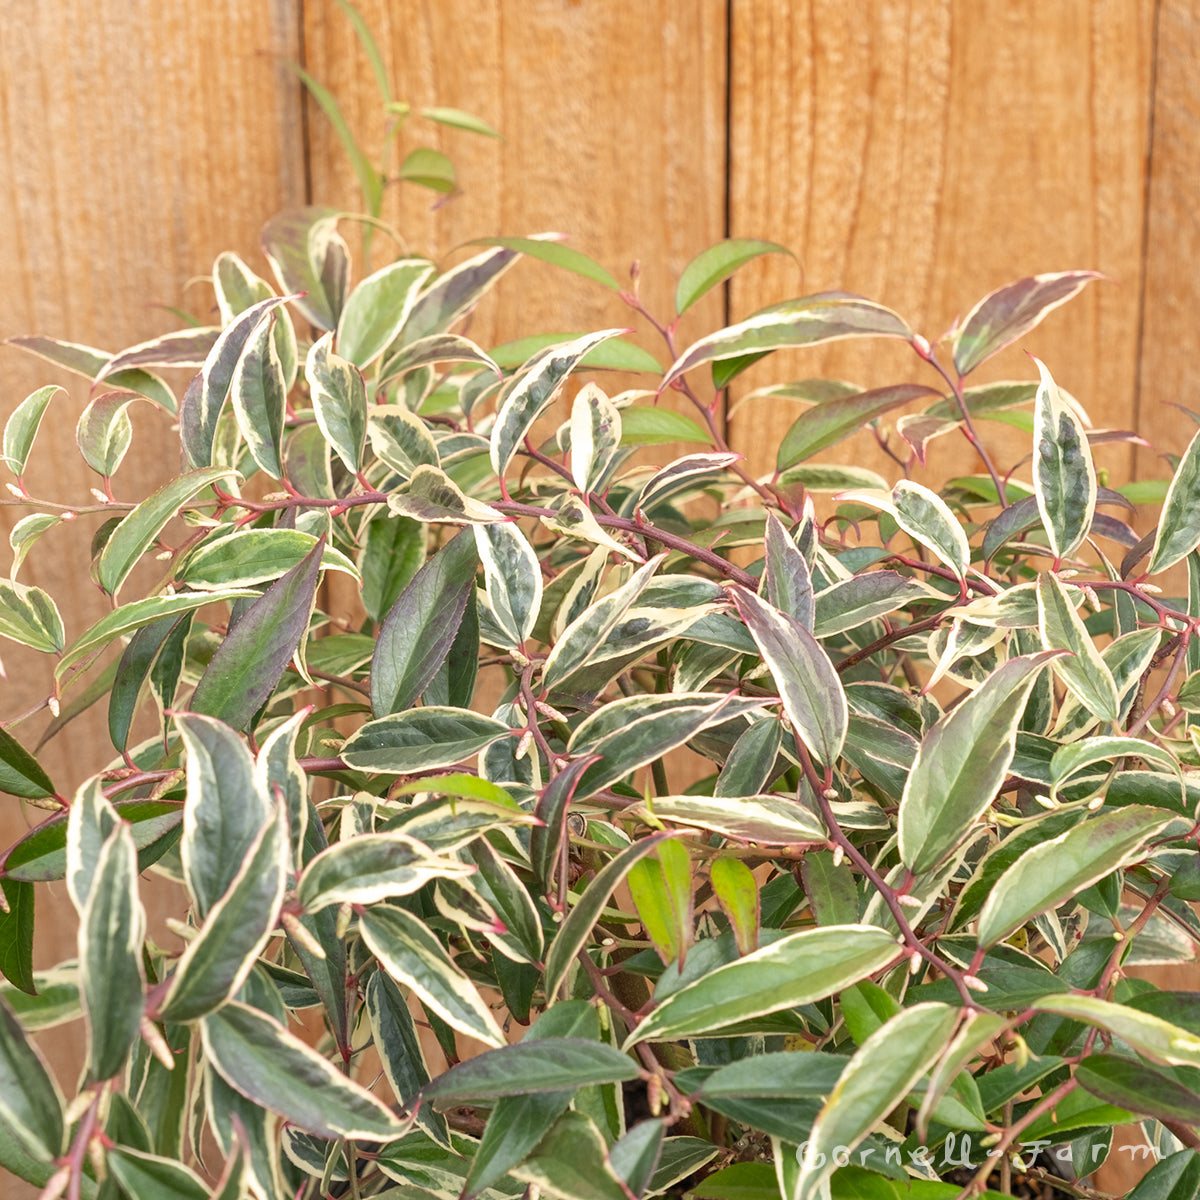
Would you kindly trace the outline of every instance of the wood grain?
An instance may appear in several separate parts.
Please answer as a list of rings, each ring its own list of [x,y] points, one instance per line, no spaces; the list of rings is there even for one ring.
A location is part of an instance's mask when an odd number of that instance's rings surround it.
[[[0,224],[8,233],[0,267],[0,338],[34,331],[114,351],[179,325],[163,305],[182,306],[207,319],[212,292],[190,280],[207,273],[217,252],[232,247],[265,268],[256,248],[259,227],[278,207],[303,200],[303,166],[298,85],[275,65],[275,57],[298,52],[298,21],[294,1],[213,0],[202,5],[96,0],[83,15],[75,6],[0,0]],[[68,394],[56,397],[35,447],[28,476],[34,494],[59,502],[92,503],[87,490],[100,481],[86,470],[73,443],[74,424],[87,399],[87,384],[12,348],[4,347],[0,419],[31,391],[49,381],[68,385]],[[49,532],[21,570],[21,581],[46,588],[62,608],[69,639],[104,612],[104,600],[80,567],[99,516]],[[178,468],[177,436],[147,408],[134,412],[135,447],[115,479],[117,498],[139,499]],[[68,792],[112,757],[103,710],[91,710],[47,747],[43,760],[59,787]],[[52,663],[5,642],[0,650],[7,671],[0,719],[6,720],[44,699],[51,687]],[[75,956],[75,915],[60,888],[39,889],[38,965]],[[83,1028],[74,1026],[41,1039],[64,1082],[75,1079],[82,1047]],[[0,807],[0,846],[7,847],[31,821],[14,799],[5,796]],[[144,890],[154,929],[162,933],[163,884],[151,881]],[[12,731],[30,745],[46,722],[44,712]],[[4,535],[25,510],[4,505],[0,517]]]
[[[831,289],[854,291],[888,304],[933,340],[984,293],[1024,275],[1078,267],[1100,269],[1116,282],[1091,289],[981,371],[978,378],[1036,378],[1021,350],[1044,355],[1059,382],[1081,400],[1099,425],[1128,425],[1136,385],[1143,201],[1151,65],[1152,0],[1099,4],[1077,0],[1048,5],[1021,0],[1000,4],[923,0],[864,2],[744,0],[733,7],[731,228],[734,235],[771,237],[794,248],[805,268],[803,284],[786,260],[772,258],[737,278],[733,288],[734,316],[789,296]],[[906,379],[935,382],[904,345],[862,341],[764,362],[752,379],[757,383],[831,374],[869,387]],[[735,416],[731,437],[763,471],[796,411],[759,405]],[[891,480],[899,474],[864,433],[821,457],[871,466]],[[934,459],[929,478],[981,469],[961,442]],[[993,423],[985,434],[1005,466],[1027,452],[1026,439]],[[1101,462],[1120,477],[1128,473],[1128,450],[1105,450]]]

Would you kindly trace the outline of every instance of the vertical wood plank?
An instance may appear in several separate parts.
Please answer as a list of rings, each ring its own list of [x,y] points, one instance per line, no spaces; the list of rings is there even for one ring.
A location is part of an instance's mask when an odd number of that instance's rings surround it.
[[[396,95],[414,107],[451,106],[471,111],[502,131],[504,144],[452,131],[412,118],[402,134],[402,153],[421,143],[447,152],[457,166],[462,194],[434,208],[429,194],[405,185],[389,187],[384,213],[418,253],[437,254],[475,237],[559,231],[570,235],[570,244],[600,261],[626,286],[634,259],[645,262],[640,294],[651,311],[669,320],[675,278],[691,256],[723,235],[725,126],[725,3],[719,0],[684,5],[664,0],[617,0],[597,5],[568,0],[443,0],[435,5],[408,0],[370,0],[360,5],[385,58]],[[480,308],[471,330],[485,344],[532,334],[638,324],[636,340],[664,359],[662,343],[614,294],[582,279],[527,261],[505,280],[496,301]],[[365,131],[364,145],[379,147],[385,121],[373,78],[344,17],[331,0],[314,0],[305,10],[307,67],[340,98],[352,129]],[[314,110],[310,116],[314,200],[350,207],[359,203],[352,173],[327,121]],[[698,314],[697,332],[721,319],[718,297]]]
[[[34,331],[114,351],[179,325],[164,305],[183,307],[208,320],[212,291],[191,281],[207,273],[217,252],[231,247],[266,270],[257,248],[259,226],[282,206],[303,201],[304,177],[298,84],[273,61],[300,51],[297,0],[217,0],[197,5],[95,0],[84,9],[54,0],[36,5],[0,0],[0,225],[8,235],[0,264],[0,338]],[[34,494],[54,501],[91,503],[88,489],[99,481],[85,467],[74,445],[74,424],[87,399],[87,385],[13,348],[1,348],[0,421],[25,395],[48,381],[67,384],[69,395],[56,397],[34,449],[27,478]],[[104,600],[81,568],[101,513],[51,531],[33,551],[19,578],[45,588],[59,603],[71,639],[105,611]],[[135,446],[114,481],[118,499],[139,499],[179,467],[167,421],[134,410]],[[44,762],[60,788],[68,791],[112,757],[102,706],[83,715],[43,751]],[[46,698],[53,678],[51,660],[3,642],[0,655],[7,669],[0,720],[7,720]],[[61,891],[39,889],[38,966],[75,955],[75,916]],[[76,1075],[83,1033],[78,1025],[43,1040],[64,1081]],[[0,804],[0,846],[6,848],[39,816],[5,796]],[[44,711],[12,731],[31,747],[47,721]],[[0,517],[7,554],[7,531],[26,510],[4,503]],[[159,923],[163,884],[152,882],[145,893]]]
[[[733,6],[731,224],[734,235],[771,237],[793,247],[805,265],[804,285],[782,260],[768,261],[739,277],[733,288],[733,315],[803,292],[843,288],[887,303],[932,340],[986,292],[1023,275],[1079,267],[1099,268],[1117,282],[1094,287],[980,372],[978,378],[1030,378],[1024,348],[1044,356],[1059,382],[1079,398],[1099,425],[1128,426],[1137,375],[1137,329],[1153,4],[1068,0],[1049,6],[1025,0],[991,6],[953,0],[808,1],[740,0]],[[762,364],[754,381],[834,375],[868,386],[930,376],[905,346],[860,342]],[[761,471],[771,468],[774,448],[797,412],[762,406],[741,409],[731,435]],[[892,479],[898,473],[865,433],[821,456],[870,466]],[[984,432],[1004,466],[1027,452],[1026,438],[992,424]],[[935,459],[929,477],[979,470],[958,443]],[[1118,477],[1127,476],[1131,458],[1124,448],[1107,448],[1099,458]]]

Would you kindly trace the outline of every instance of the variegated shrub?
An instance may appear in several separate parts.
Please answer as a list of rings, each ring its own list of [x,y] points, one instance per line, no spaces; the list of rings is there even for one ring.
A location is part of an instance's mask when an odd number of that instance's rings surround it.
[[[1200,1185],[1200,995],[1161,991],[1128,975],[1139,962],[1191,960],[1197,942],[1200,665],[1200,438],[1180,458],[1155,527],[1142,537],[1125,495],[1099,485],[1089,446],[1105,438],[1039,362],[1040,380],[966,386],[972,371],[1090,283],[1088,271],[1030,277],[988,295],[935,347],[882,304],[835,292],[778,304],[677,351],[671,330],[621,294],[666,339],[667,371],[615,329],[488,350],[461,332],[476,302],[525,256],[539,257],[617,291],[605,269],[548,238],[497,240],[450,269],[406,257],[353,284],[336,214],[309,208],[271,221],[263,240],[274,283],[229,253],[212,270],[220,327],[185,329],[112,356],[39,336],[16,343],[93,380],[76,439],[104,500],[69,509],[28,494],[23,473],[54,386],[10,409],[2,449],[17,507],[11,577],[0,586],[0,634],[47,654],[48,739],[90,704],[106,705],[113,760],[93,779],[52,781],[34,756],[34,714],[0,729],[0,790],[43,810],[45,819],[0,857],[5,913],[0,919],[0,1163],[53,1197],[546,1197],[622,1200],[671,1192],[718,1200],[949,1196],[1063,1175],[1082,1196],[1118,1125],[1138,1122],[1161,1160],[1135,1197],[1195,1196]],[[765,353],[852,337],[907,342],[916,381],[867,390],[828,379],[779,384],[756,395],[799,408],[769,479],[752,478],[713,418],[724,387]],[[70,514],[96,521],[90,570],[113,608],[89,629],[72,628],[49,595],[17,577],[37,538]],[[136,400],[177,422],[185,469],[150,497],[124,497],[119,480]],[[77,958],[34,975],[34,892],[53,880],[80,916]],[[853,432],[901,409],[895,480],[812,460]],[[702,253],[679,280],[678,313],[750,258],[779,247],[735,240]],[[30,1035],[70,1021],[85,1023],[88,1056],[79,1079],[52,1079]],[[181,881],[175,938],[150,942],[139,892],[144,871]],[[984,469],[940,486],[919,481],[927,443],[965,436]],[[997,467],[979,427],[996,416],[1032,434],[1032,461]],[[1143,580],[1186,561],[1190,594],[1168,599]],[[644,389],[607,395],[605,368],[644,372]],[[641,447],[683,440],[694,452],[648,466]],[[179,400],[157,372],[195,370]],[[658,404],[668,387],[694,415]]]

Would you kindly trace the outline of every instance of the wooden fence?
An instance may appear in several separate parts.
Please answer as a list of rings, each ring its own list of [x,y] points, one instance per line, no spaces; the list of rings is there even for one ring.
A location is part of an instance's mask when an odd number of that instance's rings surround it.
[[[1200,4],[1195,0],[360,0],[399,99],[472,110],[504,132],[503,144],[411,122],[412,137],[447,150],[457,164],[462,195],[432,210],[426,193],[389,189],[384,211],[415,251],[439,256],[472,237],[560,230],[623,279],[636,259],[648,307],[667,314],[677,273],[696,252],[724,236],[768,237],[795,251],[754,265],[685,321],[681,341],[777,299],[838,287],[884,301],[933,338],[987,290],[1024,274],[1089,266],[1109,275],[1025,341],[1102,426],[1136,427],[1161,450],[1180,450],[1194,426],[1173,404],[1197,406],[1200,224],[1193,184],[1200,178]],[[8,230],[0,263],[0,336],[37,331],[113,351],[175,326],[169,305],[207,313],[211,295],[198,279],[227,247],[258,264],[257,229],[278,208],[308,201],[360,208],[355,178],[328,122],[304,96],[288,62],[300,62],[332,90],[367,147],[377,148],[386,123],[373,74],[335,0],[41,0],[0,0],[0,228]],[[475,322],[483,345],[529,332],[579,330],[627,323],[631,314],[612,294],[531,264]],[[92,529],[53,531],[21,573],[59,598],[71,633],[99,613],[100,597],[87,578],[66,573]],[[36,494],[74,500],[92,485],[70,438],[86,390],[73,385],[29,471]],[[794,357],[795,377],[833,373],[868,386],[904,377],[917,368],[904,348],[869,345]],[[85,715],[59,737],[49,759],[56,777],[74,782],[107,759],[102,715]],[[728,438],[763,470],[794,412],[761,404],[738,411]],[[37,703],[48,690],[45,666],[5,643],[4,719]],[[0,414],[59,372],[7,348],[0,352]],[[117,491],[133,497],[171,464],[144,429],[140,454],[122,469]],[[1101,463],[1116,480],[1156,470],[1152,454],[1110,447]],[[988,366],[994,376],[1030,377],[1029,362],[1016,347]],[[887,471],[866,434],[841,449],[845,459]],[[22,832],[26,817],[13,801],[0,808],[0,845]],[[63,923],[50,959],[71,954],[74,934],[64,905],[42,918]],[[956,446],[934,469],[974,470]],[[45,722],[42,714],[18,729],[26,737]],[[23,510],[3,507],[6,531]]]

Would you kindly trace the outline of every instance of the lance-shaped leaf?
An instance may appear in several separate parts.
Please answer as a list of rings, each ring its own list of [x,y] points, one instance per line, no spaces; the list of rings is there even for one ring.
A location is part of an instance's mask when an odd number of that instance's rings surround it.
[[[160,531],[178,513],[179,509],[201,491],[217,481],[234,473],[228,468],[207,468],[188,472],[176,477],[130,511],[111,533],[97,561],[97,577],[102,588],[111,595],[115,594],[141,556],[155,541]]]
[[[273,314],[265,320],[258,322],[250,333],[237,360],[229,387],[230,400],[238,428],[253,459],[263,471],[277,479],[283,475],[283,438],[288,380],[277,348],[276,323]]]
[[[376,406],[371,410],[368,420],[368,434],[376,456],[407,480],[422,465],[439,466],[438,450],[427,425],[417,416],[402,406]]]
[[[65,632],[60,614],[52,598],[39,588],[25,586],[14,581],[0,581],[0,637],[5,637],[44,653],[58,653],[65,646]]]
[[[616,279],[601,265],[579,251],[561,244],[562,234],[545,234],[534,237],[496,237],[476,240],[475,244],[500,247],[515,251],[551,264],[597,282],[614,291],[618,291],[620,286]]]
[[[633,843],[620,852],[591,880],[583,894],[571,909],[555,936],[545,961],[544,991],[548,1000],[556,995],[572,962],[586,945],[595,925],[614,890],[620,885],[635,862],[654,849],[666,835],[652,835]]]
[[[384,1104],[264,1013],[239,1002],[232,1002],[205,1017],[200,1025],[207,1058],[230,1086],[259,1105],[281,1115],[287,1122],[322,1138],[351,1138],[377,1142],[393,1140],[404,1128]]]
[[[817,928],[790,934],[748,955],[719,967],[668,996],[632,1031],[626,1045],[644,1041],[669,1041],[691,1037],[824,998],[874,973],[897,957],[901,950],[893,935],[875,926],[852,925]]]
[[[387,520],[373,520],[367,527],[365,543],[359,562],[362,580],[362,603],[372,621],[382,622],[404,589],[426,563],[427,536],[425,528],[419,523],[400,516]],[[367,643],[373,652],[377,641],[371,640]]]
[[[775,717],[766,717],[754,722],[738,739],[727,757],[714,787],[715,797],[740,797],[759,794],[776,777],[775,765],[782,741],[782,725]]]
[[[185,367],[198,368],[202,366],[220,334],[220,328],[197,326],[167,333],[138,344],[114,355],[96,376],[95,383],[130,369],[149,367]]]
[[[137,853],[129,828],[121,822],[113,830],[98,856],[89,894],[79,917],[78,952],[80,967],[80,994],[88,1026],[88,1076],[95,1081],[108,1080],[122,1070],[129,1051],[137,1040],[144,1009],[142,953],[145,934],[145,913],[138,896]]]
[[[2,452],[5,463],[15,476],[22,477],[37,433],[46,410],[55,393],[64,390],[55,385],[48,385],[37,390],[24,399],[12,412],[5,424],[3,433]]]
[[[540,963],[544,949],[544,935],[540,913],[534,903],[527,886],[508,863],[503,859],[485,838],[480,838],[470,845],[468,852],[477,869],[470,887],[492,910],[504,925],[507,933],[493,937],[493,947],[514,961]]]
[[[153,681],[161,706],[165,709],[171,706],[182,665],[191,623],[189,614],[179,617],[169,617],[138,629],[130,640],[119,661],[109,697],[108,718],[109,734],[114,746],[122,752],[126,749],[131,728],[147,677]]]
[[[484,367],[500,379],[503,373],[499,365],[473,341],[460,335],[450,334],[434,334],[399,348],[382,361],[377,387],[382,387],[400,376],[424,366],[445,362],[466,362]]]
[[[370,904],[386,898],[410,894],[437,878],[461,878],[472,874],[474,868],[455,859],[438,857],[428,846],[401,832],[362,834],[349,840],[336,843],[320,853],[309,862],[298,884],[298,901],[310,913],[331,905],[345,903]]]
[[[174,1200],[211,1200],[216,1195],[194,1171],[174,1159],[123,1146],[114,1146],[104,1155],[107,1168],[120,1187],[123,1195],[136,1200],[155,1200],[159,1197],[169,1196]]]
[[[1044,653],[1011,659],[989,676],[985,683],[933,726],[921,742],[901,799],[898,822],[900,860],[917,876],[931,871],[964,840],[998,794],[1015,752],[1016,730],[1037,675],[1055,655]]]
[[[347,298],[338,322],[337,343],[339,354],[361,370],[381,355],[396,337],[408,318],[417,300],[422,286],[435,269],[432,263],[423,259],[401,259],[370,275],[357,285]]]
[[[191,702],[192,710],[218,719],[235,728],[243,729],[274,690],[307,634],[321,568],[326,539],[322,536],[305,558],[268,588],[247,610],[218,647],[194,691]]]
[[[719,242],[703,251],[690,261],[681,274],[677,284],[675,302],[677,314],[681,314],[701,297],[748,262],[767,254],[793,254],[785,247],[773,242],[754,239],[735,238]]]
[[[407,1001],[395,982],[383,971],[374,971],[368,980],[364,1000],[374,1043],[392,1091],[405,1108],[411,1108],[418,1092],[430,1079],[425,1057]],[[449,1134],[445,1117],[431,1106],[419,1106],[415,1119],[435,1140],[445,1145],[449,1144]]]
[[[187,797],[184,808],[181,853],[184,877],[199,916],[202,920],[229,889],[272,814],[273,805],[244,742],[230,728],[211,718],[181,713],[174,718],[186,749]]]
[[[395,774],[405,774],[454,765],[474,755],[499,739],[510,735],[510,727],[503,722],[465,709],[437,706],[423,706],[365,723],[344,745],[341,754],[344,761],[354,769]]]
[[[678,459],[659,470],[644,486],[636,503],[636,509],[648,509],[694,487],[698,480],[724,471],[743,458],[740,454],[732,452],[692,454]]]
[[[929,549],[962,579],[970,562],[970,550],[966,535],[950,508],[938,495],[922,485],[904,479],[895,485],[890,494],[867,490],[853,490],[838,494],[839,501],[863,503],[887,511],[906,534]]]
[[[609,1160],[611,1167],[635,1197],[641,1197],[650,1186],[660,1162],[665,1141],[666,1119],[659,1118],[640,1121],[609,1148]]]
[[[323,330],[332,330],[336,325],[344,294],[349,260],[348,247],[337,231],[338,213],[334,210],[312,206],[286,210],[267,223],[261,234],[262,248],[282,289],[293,294],[290,299],[309,321]]]
[[[572,799],[581,774],[595,760],[591,757],[575,758],[558,772],[545,788],[537,802],[536,815],[541,823],[530,831],[530,863],[542,891],[548,893],[553,889],[557,872],[566,869],[565,845],[567,837],[567,818]]]
[[[422,567],[404,589],[382,623],[371,665],[371,705],[376,717],[408,709],[425,690],[449,652],[473,587],[478,558],[475,541],[471,536],[458,535]]]
[[[852,1058],[814,1124],[802,1163],[796,1200],[806,1200],[819,1194],[822,1183],[836,1169],[835,1149],[842,1153],[855,1148],[875,1126],[908,1092],[944,1050],[958,1020],[960,1010],[950,1005],[927,1003],[903,1010],[871,1035]]]
[[[773,512],[768,511],[765,534],[765,559],[764,578],[767,600],[773,607],[799,623],[811,632],[814,626],[815,606],[812,578],[808,562],[782,523]]]
[[[697,442],[712,444],[712,436],[690,417],[670,409],[635,404],[620,410],[622,425],[620,446],[656,445],[674,442]]]
[[[1037,999],[1031,1006],[1038,1010],[1055,1013],[1085,1022],[1107,1031],[1150,1059],[1170,1065],[1200,1067],[1200,1036],[1158,1016],[1107,1000],[1088,995],[1056,994]]]
[[[1037,591],[1040,636],[1046,649],[1070,652],[1055,660],[1054,668],[1060,679],[1088,710],[1104,721],[1116,721],[1121,707],[1116,685],[1111,673],[1062,584],[1053,572],[1043,572],[1038,579]]]
[[[510,639],[510,647],[521,647],[530,634],[539,612],[543,588],[540,562],[531,545],[515,523],[505,522],[474,527],[473,532],[484,573],[487,602],[491,617]]]
[[[605,531],[590,509],[580,497],[569,493],[558,498],[555,507],[541,519],[546,527],[571,538],[583,540],[617,553],[636,562],[642,561],[639,555],[628,546],[618,541]]]
[[[666,387],[685,372],[701,365],[789,347],[798,347],[857,336],[886,336],[910,339],[913,333],[902,319],[890,309],[858,296],[828,291],[774,306],[696,342],[681,355],[664,376],[661,387]]]
[[[824,650],[801,624],[770,606],[752,593],[742,588],[730,588],[732,597],[778,687],[788,719],[811,754],[824,765],[832,766],[840,753],[846,736],[848,711],[845,694],[837,674]]]
[[[1200,545],[1200,432],[1189,444],[1177,466],[1166,495],[1156,531],[1152,553],[1147,570],[1152,574],[1168,569],[1194,550]]]
[[[513,383],[502,399],[491,434],[490,447],[491,462],[497,475],[502,479],[509,462],[538,417],[553,401],[563,383],[587,352],[607,340],[630,331],[624,329],[610,329],[586,335],[545,351],[537,357]]]
[[[297,759],[296,750],[297,739],[308,716],[307,710],[298,713],[275,729],[261,745],[255,763],[255,773],[261,793],[282,804],[286,812],[292,864],[302,863],[309,815],[307,778]]]
[[[442,523],[456,525],[484,524],[507,520],[500,510],[466,495],[442,469],[428,464],[422,464],[413,471],[406,491],[388,495],[388,506],[392,512],[426,523]]]
[[[584,496],[600,487],[612,464],[620,447],[622,435],[622,421],[620,412],[606,394],[595,384],[589,383],[579,390],[573,403],[570,425],[570,458],[572,478]]]
[[[1076,1069],[1075,1078],[1089,1093],[1113,1105],[1161,1120],[1175,1120],[1191,1125],[1200,1124],[1200,1096],[1170,1076],[1135,1060],[1112,1054],[1094,1054],[1083,1060]]]
[[[1055,909],[1060,903],[1117,869],[1146,856],[1146,843],[1171,822],[1171,814],[1161,809],[1133,805],[1102,812],[1060,835],[1025,852],[997,881],[980,911],[977,935],[980,946],[988,946],[998,942],[1036,916]]]
[[[78,790],[67,816],[66,845],[66,869],[65,876],[68,894],[77,911],[82,912],[89,896],[102,849],[121,820],[113,806],[105,796],[99,779],[93,779]]]
[[[1097,496],[1097,481],[1085,430],[1075,410],[1063,400],[1055,383],[1044,363],[1034,358],[1041,377],[1035,409],[1033,472],[1038,510],[1056,560],[1069,556],[1082,543],[1091,527]]]
[[[783,845],[827,842],[828,834],[823,825],[811,812],[785,797],[770,795],[739,796],[735,798],[680,795],[661,797],[633,806],[627,811],[647,818],[702,829],[732,840],[769,845]]]
[[[1139,738],[1115,736],[1099,736],[1063,745],[1056,750],[1050,763],[1050,777],[1054,793],[1064,781],[1077,771],[1097,763],[1128,757],[1143,760],[1150,765],[1180,774],[1180,763],[1168,750]]]
[[[166,596],[154,596],[125,605],[104,616],[80,636],[61,656],[55,670],[56,678],[60,679],[72,666],[139,628],[165,618],[179,615],[207,604],[246,598],[257,594],[243,589],[230,589],[217,593],[189,593]],[[0,582],[0,636],[10,636],[4,629],[5,608],[11,602]]]
[[[543,685],[548,689],[555,687],[588,662],[624,614],[650,583],[651,578],[667,556],[662,554],[651,559],[637,570],[623,585],[586,609],[568,625],[557,639],[543,667]]]
[[[266,321],[271,311],[285,301],[285,297],[270,297],[250,307],[227,325],[211,349],[199,374],[189,386],[180,410],[180,434],[186,456],[193,467],[211,466],[214,440],[219,417],[229,393],[238,362],[245,350],[252,334],[260,323]]]
[[[536,1151],[511,1171],[512,1175],[536,1187],[540,1193],[558,1196],[564,1200],[629,1200],[629,1190],[617,1176],[608,1159],[606,1142],[595,1123],[582,1112],[570,1111],[563,1114],[538,1145]]]
[[[32,754],[5,729],[0,728],[0,792],[28,799],[46,799],[56,795],[56,789],[51,779]]]
[[[37,1048],[29,1040],[7,1003],[0,999],[0,1113],[9,1134],[17,1140],[26,1152],[41,1162],[50,1163],[63,1152],[64,1126],[61,1095]]]
[[[361,470],[367,432],[368,409],[365,385],[361,373],[354,364],[334,353],[332,349],[332,332],[317,341],[310,350],[305,365],[305,378],[309,382],[315,418],[325,437],[349,471],[355,473]]]
[[[414,307],[402,333],[404,344],[409,345],[432,334],[443,332],[460,316],[475,304],[518,259],[518,251],[503,248],[489,250],[462,263],[441,275],[427,287]]]
[[[191,555],[177,579],[195,589],[219,589],[225,587],[247,587],[276,580],[299,563],[315,546],[317,539],[313,534],[294,529],[276,528],[260,528],[240,530],[202,545]],[[321,570],[340,570],[358,580],[358,572],[352,561],[336,548],[326,545],[321,563]]]
[[[60,523],[63,518],[51,513],[32,513],[17,521],[9,531],[9,543],[15,553],[9,575],[14,581],[25,558],[36,542],[46,532]]]
[[[596,754],[601,759],[589,768],[580,782],[580,796],[586,796],[610,786],[637,768],[657,760],[670,750],[683,744],[705,729],[761,707],[760,699],[699,692],[624,697],[598,709],[576,728],[567,747],[571,755]]]
[[[641,859],[630,869],[626,882],[636,910],[653,945],[666,964],[675,961],[682,964],[693,937],[692,865],[689,852],[679,841],[671,839],[661,843],[654,854]]]
[[[865,391],[846,396],[836,396],[816,404],[804,412],[790,427],[779,445],[776,466],[781,471],[800,463],[861,429],[886,412],[936,392],[932,388],[915,384],[899,384]]]
[[[985,296],[965,317],[953,339],[953,355],[955,368],[960,376],[965,376],[992,355],[1016,341],[1040,323],[1049,312],[1071,299],[1090,282],[1104,277],[1095,271],[1070,271],[1032,276],[1011,283]]]
[[[394,980],[412,989],[428,1007],[454,1028],[492,1046],[503,1046],[507,1042],[490,1010],[480,997],[474,985],[451,960],[441,942],[418,918],[398,907],[377,906],[365,911],[360,918],[360,931],[367,946]]]
[[[868,571],[836,582],[816,595],[813,634],[822,638],[857,628],[876,618],[897,610],[919,599],[944,599],[944,594],[935,591],[919,581],[889,570]]]
[[[35,991],[33,964],[34,916],[35,897],[32,883],[10,877],[0,879],[0,955],[0,973],[16,988],[31,996]]]
[[[714,894],[730,923],[741,955],[751,953],[758,947],[760,916],[759,887],[751,870],[740,858],[724,857],[715,860],[710,867],[710,879]]]
[[[189,942],[177,966],[166,995],[159,1007],[159,1019],[175,1023],[196,1020],[217,1008],[238,992],[275,929],[288,878],[289,852],[286,812],[280,804],[241,863],[227,892],[211,908],[197,936]]]
[[[638,1077],[639,1067],[628,1055],[610,1045],[577,1037],[544,1037],[525,1041],[486,1052],[454,1066],[422,1089],[422,1099],[459,1103],[495,1100],[504,1096],[577,1089],[589,1085],[624,1082]]]

